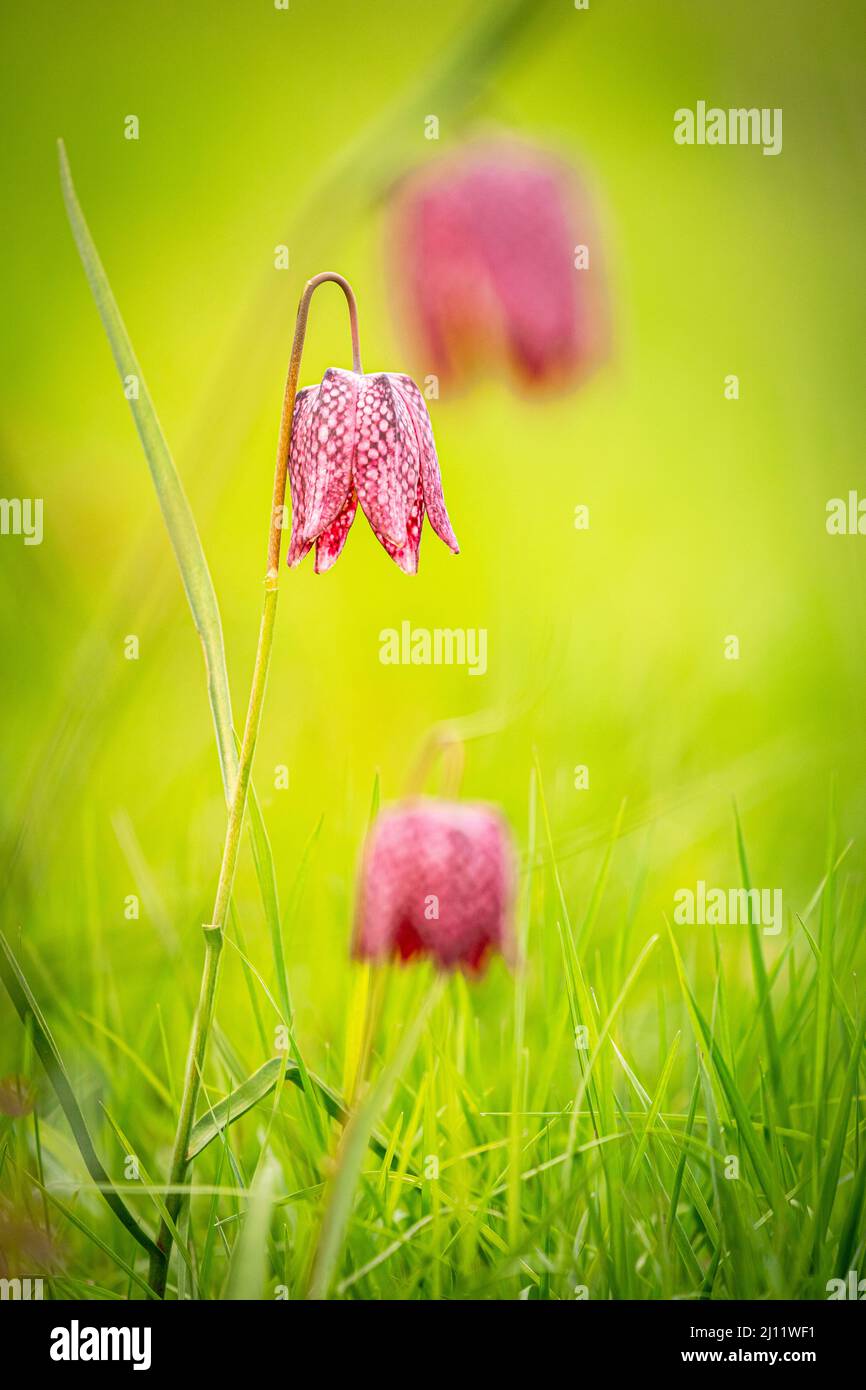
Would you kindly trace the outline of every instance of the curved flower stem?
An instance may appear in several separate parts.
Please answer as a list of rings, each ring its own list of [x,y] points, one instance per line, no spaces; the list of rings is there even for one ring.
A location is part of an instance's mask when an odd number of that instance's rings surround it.
[[[188,1164],[186,1155],[196,1107],[216,999],[223,934],[232,891],[256,743],[260,725],[272,645],[278,593],[278,581],[286,487],[294,407],[311,298],[317,286],[329,281],[339,284],[348,302],[354,371],[361,372],[356,300],[350,284],[338,273],[324,272],[307,281],[299,304],[281,414],[268,542],[265,598],[237,774],[232,794],[212,921],[204,926],[205,956],[198,1003],[193,1021],[168,1187],[172,1189],[182,1186]],[[156,1253],[151,1258],[149,1282],[159,1297],[164,1297],[172,1242],[171,1226],[164,1219],[160,1225]],[[165,1203],[171,1223],[176,1223],[183,1193],[171,1191]]]

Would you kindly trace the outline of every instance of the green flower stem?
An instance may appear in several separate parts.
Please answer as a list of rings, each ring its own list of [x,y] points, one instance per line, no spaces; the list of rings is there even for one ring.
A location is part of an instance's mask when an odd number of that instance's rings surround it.
[[[233,788],[212,921],[205,925],[205,957],[198,1003],[192,1027],[169,1180],[170,1192],[165,1205],[172,1223],[176,1223],[184,1193],[172,1190],[182,1186],[188,1165],[186,1155],[194,1119],[216,999],[223,934],[231,898],[254,755],[260,725],[273,640],[278,593],[278,581],[288,463],[294,407],[311,298],[318,285],[330,281],[338,284],[345,294],[349,309],[354,371],[361,371],[356,301],[347,280],[335,273],[325,272],[309,280],[300,299],[281,415],[269,531],[264,605],[237,774]],[[171,1227],[163,1219],[150,1265],[150,1282],[158,1297],[164,1297],[172,1244]]]

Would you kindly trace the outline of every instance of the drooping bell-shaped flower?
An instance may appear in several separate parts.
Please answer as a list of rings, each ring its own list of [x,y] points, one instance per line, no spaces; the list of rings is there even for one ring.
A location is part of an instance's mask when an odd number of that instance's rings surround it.
[[[320,573],[330,568],[340,556],[359,503],[374,532],[387,552],[406,573],[417,573],[422,524],[426,513],[435,532],[455,554],[459,549],[445,505],[431,424],[422,393],[408,376],[394,373],[366,374],[331,367],[319,386],[299,390],[295,403],[289,467],[293,515],[288,564],[295,567],[315,543],[316,547],[315,572]]]
[[[479,373],[503,367],[526,388],[567,386],[597,363],[606,334],[598,282],[598,250],[589,225],[586,200],[571,169],[553,156],[509,137],[477,141],[406,178],[393,204],[391,247],[397,264],[396,284],[410,335],[415,338],[424,370],[458,386]]]
[[[354,952],[361,959],[377,960],[429,956],[441,969],[459,968],[476,975],[485,969],[490,953],[498,951],[510,962],[515,958],[510,917],[514,875],[514,856],[509,828],[497,810],[489,805],[420,798],[398,804],[382,813],[374,823],[364,851],[357,904]]]

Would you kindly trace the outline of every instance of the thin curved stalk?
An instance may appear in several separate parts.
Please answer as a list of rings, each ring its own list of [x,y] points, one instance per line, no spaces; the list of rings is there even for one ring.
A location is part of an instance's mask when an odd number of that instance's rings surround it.
[[[324,272],[308,280],[300,300],[281,413],[268,537],[265,599],[237,773],[230,801],[227,827],[212,919],[204,928],[205,956],[199,998],[192,1027],[169,1181],[171,1189],[182,1186],[188,1164],[187,1151],[197,1103],[217,993],[223,934],[230,902],[256,744],[260,726],[274,633],[286,486],[294,408],[311,299],[317,287],[329,281],[338,284],[347,298],[355,372],[361,369],[356,300],[349,283],[336,272]],[[171,1225],[163,1219],[150,1267],[150,1283],[159,1297],[164,1296],[172,1241]],[[175,1223],[183,1193],[173,1192],[166,1203],[168,1215]]]

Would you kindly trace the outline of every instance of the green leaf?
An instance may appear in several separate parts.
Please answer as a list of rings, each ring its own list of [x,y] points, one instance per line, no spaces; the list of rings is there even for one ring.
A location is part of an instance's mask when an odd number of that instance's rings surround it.
[[[307,1298],[317,1300],[327,1298],[333,1281],[360,1176],[364,1153],[371,1142],[374,1125],[386,1107],[401,1075],[413,1057],[426,1024],[444,989],[444,977],[435,979],[422,1003],[401,1035],[394,1052],[370,1090],[359,1103],[346,1127],[337,1160],[337,1166],[328,1195]]]
[[[838,1100],[834,1124],[830,1136],[825,1158],[823,1179],[821,1183],[819,1200],[815,1210],[813,1222],[813,1245],[816,1267],[821,1268],[820,1257],[822,1244],[827,1234],[837,1193],[847,1134],[848,1122],[852,1104],[856,1101],[858,1076],[866,1033],[866,1015],[859,1025],[849,1055],[848,1064]]]
[[[138,384],[137,398],[129,400],[204,655],[208,691],[226,799],[230,794],[239,767],[220,613],[212,580],[194,518],[127,331],[76,194],[63,140],[59,144],[60,173],[63,195],[74,238],[122,380],[134,375]],[[290,1020],[291,1006],[281,940],[275,870],[270,843],[252,781],[248,791],[248,823],[255,867],[266,918],[270,927],[281,995]],[[295,1049],[302,1068],[304,1063]]]
[[[198,1120],[191,1131],[186,1157],[188,1162],[197,1157],[219,1133],[246,1113],[274,1089],[282,1067],[285,1072],[285,1078],[301,1090],[305,1089],[303,1075],[295,1060],[273,1057]],[[347,1121],[348,1112],[340,1095],[314,1074],[307,1072],[309,1081],[326,1112],[344,1126]],[[370,1145],[379,1156],[384,1156],[387,1151],[387,1142],[381,1136],[373,1134]]]
[[[647,1112],[643,1130],[633,1156],[626,1180],[629,1186],[634,1182],[640,1169],[641,1163],[649,1142],[650,1135],[656,1123],[663,1099],[665,1095],[673,1066],[678,1052],[681,1034],[677,1031],[665,1063],[656,1089],[656,1093]]]
[[[237,764],[233,741],[231,709],[221,621],[215,592],[191,509],[178,474],[127,331],[76,194],[63,141],[58,141],[62,192],[72,231],[122,382],[133,376],[137,382],[137,398],[130,399],[130,406],[149,467],[203,651],[207,671],[208,695],[213,715],[224,785],[227,797],[234,780]]]
[[[763,1190],[775,1209],[782,1210],[784,1205],[778,1179],[771,1169],[766,1153],[754,1135],[752,1121],[745,1101],[733,1078],[709,1025],[700,1009],[686,977],[681,955],[669,923],[665,916],[669,939],[680,985],[691,1018],[696,1040],[705,1047],[728,1104],[737,1124],[742,1142],[748,1153]]]
[[[144,1279],[114,1250],[70,1207],[65,1204],[41,1182],[34,1178],[33,1180],[47,1201],[63,1215],[66,1220],[90,1240],[133,1283],[138,1286],[149,1300],[156,1300],[156,1295]]]
[[[275,1193],[280,1176],[277,1162],[268,1154],[258,1170],[249,1193],[248,1205],[240,1236],[233,1250],[227,1298],[240,1301],[262,1299],[266,1281],[268,1257],[268,1237]]]
[[[78,1148],[89,1173],[113,1213],[148,1254],[156,1254],[156,1245],[139,1224],[114,1188],[108,1174],[96,1153],[86,1122],[58,1049],[34,996],[4,934],[0,931],[0,976],[25,1027],[32,1028],[33,1043],[71,1128]]]
[[[765,962],[763,956],[760,930],[752,910],[751,889],[751,880],[742,828],[738,810],[734,803],[734,811],[738,854],[743,884],[748,896],[748,920],[751,956],[755,981],[764,1031],[774,1095],[783,1123],[788,1122],[788,1110],[784,1087],[781,1056]]]

